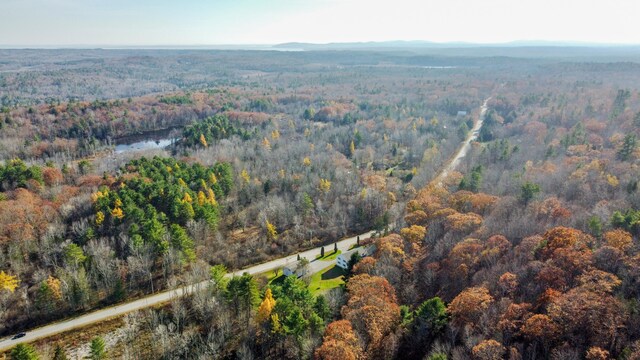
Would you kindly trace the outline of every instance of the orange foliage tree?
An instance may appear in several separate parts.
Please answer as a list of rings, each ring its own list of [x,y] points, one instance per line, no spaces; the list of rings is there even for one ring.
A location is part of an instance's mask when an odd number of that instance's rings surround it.
[[[628,232],[624,230],[620,229],[614,229],[616,230],[609,231],[604,234],[603,237],[607,245],[620,250],[625,251],[631,247],[632,243],[632,235]]]
[[[477,321],[485,310],[492,304],[494,300],[485,287],[473,287],[471,288],[467,288],[452,300],[447,309],[451,315],[454,324],[461,326],[468,324],[476,327]]]
[[[343,317],[350,321],[356,331],[364,341],[367,353],[374,354],[382,350],[383,340],[394,331],[400,321],[400,309],[396,301],[395,290],[385,278],[363,274],[352,277],[347,284],[347,289],[349,296],[347,303],[342,310]]]
[[[495,340],[491,339],[489,340],[485,340],[481,342],[477,345],[472,348],[472,353],[474,357],[479,360],[501,360],[506,352],[506,348],[500,343]]]
[[[423,241],[426,235],[426,228],[422,226],[417,225],[413,225],[407,228],[402,228],[400,232],[401,236],[407,241],[414,244],[420,245]]]
[[[322,344],[315,352],[315,358],[325,360],[355,360],[361,358],[362,354],[362,350],[357,337],[352,327],[351,323],[347,320],[340,320],[330,323],[326,328]]]

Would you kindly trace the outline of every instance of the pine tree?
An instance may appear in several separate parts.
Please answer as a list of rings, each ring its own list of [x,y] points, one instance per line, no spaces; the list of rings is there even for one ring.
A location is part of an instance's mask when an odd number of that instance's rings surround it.
[[[89,358],[92,360],[99,360],[106,359],[107,357],[104,340],[100,337],[96,337],[91,341],[90,348],[90,353]]]
[[[622,161],[626,161],[630,159],[632,154],[633,154],[637,145],[637,138],[635,134],[629,133],[624,138],[622,147],[618,150],[617,154],[617,158]]]
[[[39,360],[39,356],[36,351],[31,345],[25,344],[18,344],[11,350],[10,355],[11,360]]]
[[[62,346],[58,345],[57,344],[54,351],[54,355],[52,360],[68,360],[66,352]]]

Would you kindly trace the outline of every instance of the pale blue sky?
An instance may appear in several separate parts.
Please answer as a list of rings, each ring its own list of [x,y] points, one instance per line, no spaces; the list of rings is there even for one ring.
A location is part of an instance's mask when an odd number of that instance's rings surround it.
[[[323,43],[334,42],[398,40],[459,41],[487,43],[522,40],[582,41],[587,42],[640,44],[640,0],[483,0],[392,0],[388,1],[364,0],[92,0],[0,0],[0,45],[45,46],[66,45],[181,45],[242,44],[271,44],[294,41]]]

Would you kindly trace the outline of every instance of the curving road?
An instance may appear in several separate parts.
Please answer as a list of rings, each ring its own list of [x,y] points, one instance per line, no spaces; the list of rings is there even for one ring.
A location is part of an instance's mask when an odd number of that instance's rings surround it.
[[[150,295],[141,299],[99,310],[67,320],[51,324],[28,331],[25,336],[17,339],[10,337],[0,339],[0,352],[8,350],[20,343],[26,343],[82,327],[142,309],[165,303],[175,298],[190,294],[198,289],[209,285],[209,280],[202,282]],[[227,275],[241,275],[242,273],[257,274],[296,263],[298,254],[295,254],[250,267]],[[345,252],[357,242],[357,235],[337,242],[337,246],[340,251]],[[320,253],[321,246],[310,250],[299,253],[300,257],[312,260]],[[362,240],[372,236],[373,231],[358,235]],[[324,247],[327,253],[333,251],[333,245],[328,245]],[[328,266],[324,264],[322,268]]]
[[[487,110],[487,105],[491,98],[489,96],[484,102],[480,109],[480,114],[475,124],[467,138],[463,143],[463,144],[456,154],[435,178],[432,182],[437,184],[437,186],[443,186],[442,182],[449,174],[452,171],[457,167],[462,159],[467,155],[471,148],[471,142],[476,140],[478,138],[479,132],[483,124],[485,115]]]
[[[202,282],[150,295],[140,299],[99,310],[74,318],[54,323],[28,331],[25,336],[17,339],[10,337],[0,339],[0,351],[7,351],[19,343],[26,343],[109,319],[124,315],[128,313],[168,302],[173,299],[190,294],[199,289],[208,285],[209,280]],[[490,97],[484,101],[478,118],[470,134],[456,154],[434,179],[438,186],[442,186],[442,180],[457,167],[462,158],[466,156],[471,147],[471,142],[477,139],[478,133],[482,125]],[[298,254],[277,259],[228,274],[228,276],[237,275],[244,273],[257,274],[296,263]],[[344,253],[357,242],[357,235],[337,242],[338,249]],[[313,249],[299,253],[300,257],[312,260],[320,253],[321,246]],[[371,236],[375,231],[370,231],[359,236],[362,240]],[[324,249],[329,252],[334,250],[332,246],[328,245]],[[327,267],[324,263],[321,268]]]

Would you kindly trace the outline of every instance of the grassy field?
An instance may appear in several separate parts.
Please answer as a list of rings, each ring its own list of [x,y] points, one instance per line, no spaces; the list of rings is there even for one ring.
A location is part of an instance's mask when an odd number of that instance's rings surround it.
[[[267,285],[274,285],[280,283],[284,280],[285,276],[283,274],[282,269],[278,268],[279,269],[270,270],[266,272],[254,275],[255,277],[262,286]]]
[[[51,336],[31,342],[31,345],[34,346],[41,356],[40,358],[46,358],[52,352],[56,345],[60,345],[71,355],[76,354],[80,347],[89,343],[91,339],[97,336],[102,336],[110,347],[119,339],[106,338],[106,335],[112,335],[124,325],[123,317],[118,317],[112,319],[89,325],[76,329]],[[11,349],[4,351],[0,351],[0,359],[10,359],[9,355]]]
[[[336,288],[344,284],[344,279],[345,271],[341,268],[334,264],[333,264],[317,273],[312,276],[310,280],[309,287],[310,291],[315,295],[325,292],[331,289]]]
[[[326,256],[322,257],[319,255],[316,256],[316,259],[319,260],[325,261],[330,260],[335,260],[340,253],[341,255],[341,250],[339,250],[336,252],[335,253],[332,249],[329,253],[329,251],[325,251],[325,255]]]

